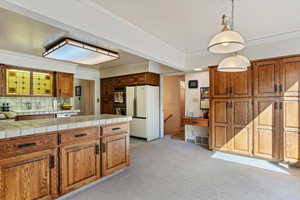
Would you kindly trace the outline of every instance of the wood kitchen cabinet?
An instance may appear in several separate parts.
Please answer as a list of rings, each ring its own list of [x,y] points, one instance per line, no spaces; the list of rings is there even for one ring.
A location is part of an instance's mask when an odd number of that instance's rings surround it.
[[[4,79],[4,72],[3,65],[0,64],[0,96],[4,96],[4,88],[5,84]]]
[[[253,129],[253,125],[252,120],[253,116],[252,107],[252,99],[244,98],[239,98],[237,99],[231,99],[230,102],[230,107],[229,111],[230,115],[230,127],[228,143],[230,151],[234,152],[235,153],[247,155],[252,155],[252,151]]]
[[[264,61],[254,62],[253,74],[254,78],[254,96],[257,97],[267,97],[280,96],[280,89],[281,91],[280,84],[280,65],[278,61],[279,60],[268,60]]]
[[[229,137],[229,130],[230,118],[229,109],[230,101],[226,99],[214,99],[212,102],[211,122],[212,130],[212,143],[213,149],[224,151],[229,151],[229,146],[228,142],[230,138]]]
[[[281,156],[281,149],[280,143],[281,145],[280,122],[280,100],[277,98],[255,98],[254,101],[254,150],[253,152],[255,156],[268,159],[275,160],[279,160]]]
[[[57,163],[57,150],[55,149],[46,150],[37,152],[21,155],[0,160],[0,200],[17,200],[21,199],[32,200],[42,200],[51,199],[55,198],[58,194],[57,188],[58,184]]]
[[[214,99],[212,103],[212,136],[213,140],[212,142],[213,148],[219,150],[224,151],[228,151],[240,154],[248,155],[252,155],[252,133],[253,135],[252,126],[252,100],[245,98],[239,98],[235,99]]]
[[[252,69],[250,66],[247,71],[243,72],[234,72],[230,73],[226,72],[221,72],[217,71],[217,67],[213,67],[211,68],[210,69],[210,76],[211,82],[210,80],[211,96],[214,98],[238,97],[251,97],[252,93]]]
[[[230,80],[229,82],[230,74],[231,73],[221,72],[217,71],[217,67],[211,67],[210,70],[210,86],[211,96],[215,98],[221,98],[228,97],[229,95],[229,89]]]
[[[300,98],[296,98],[292,97],[294,98],[286,98],[282,101],[280,103],[280,107],[281,127],[279,130],[282,132],[283,138],[282,144],[284,161],[288,162],[292,164],[300,164]]]
[[[108,175],[123,168],[128,167],[129,163],[129,135],[130,134],[126,133],[124,134],[120,134],[109,136],[104,137],[101,139],[102,153],[102,175]]]
[[[70,73],[56,72],[56,96],[59,97],[73,97],[73,89],[74,75]]]
[[[73,144],[61,147],[60,155],[61,169],[61,192],[64,194],[76,189],[82,186],[92,182],[100,178],[100,140],[94,140],[86,142]]]
[[[293,57],[281,59],[280,62],[281,69],[279,73],[282,77],[280,79],[282,83],[280,83],[280,87],[279,89],[281,93],[281,95],[286,96],[300,97],[300,56],[296,56],[298,57]]]
[[[107,125],[101,127],[101,147],[102,171],[102,175],[108,175],[112,173],[128,166],[129,164],[129,123],[121,123],[117,124],[113,124]]]

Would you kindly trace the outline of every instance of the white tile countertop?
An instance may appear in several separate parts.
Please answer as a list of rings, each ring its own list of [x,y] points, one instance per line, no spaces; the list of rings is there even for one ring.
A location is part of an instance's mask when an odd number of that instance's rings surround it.
[[[84,127],[110,124],[122,122],[126,122],[132,120],[131,116],[118,115],[102,114],[100,115],[95,115],[79,116],[66,118],[44,119],[35,120],[19,121],[0,121],[0,139],[29,135],[60,130]]]
[[[79,110],[14,110],[16,111],[12,111],[16,113],[16,115],[31,115],[46,114],[50,114],[67,113],[78,113],[81,111]]]

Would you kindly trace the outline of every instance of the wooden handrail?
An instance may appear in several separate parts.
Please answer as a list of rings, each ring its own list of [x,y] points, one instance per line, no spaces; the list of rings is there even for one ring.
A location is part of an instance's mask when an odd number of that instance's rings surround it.
[[[164,122],[168,121],[172,116],[173,118],[173,114],[170,114],[169,116],[164,119]]]

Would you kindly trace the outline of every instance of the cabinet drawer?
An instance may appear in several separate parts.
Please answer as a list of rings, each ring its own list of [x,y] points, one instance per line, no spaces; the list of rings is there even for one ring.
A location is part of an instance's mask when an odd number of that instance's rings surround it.
[[[129,131],[129,123],[120,123],[116,124],[112,124],[101,126],[101,136],[106,136],[111,135],[124,133],[128,133]]]
[[[185,125],[199,126],[204,127],[208,127],[208,119],[200,119],[194,118],[196,119],[190,118],[184,118],[183,121]]]
[[[0,142],[0,158],[5,158],[13,156],[20,155],[25,153],[29,153],[37,151],[49,149],[57,146],[57,135],[56,133],[52,133],[50,134],[35,136],[28,136],[20,137],[13,139],[4,140]]]
[[[59,140],[61,144],[66,144],[71,143],[82,142],[82,141],[95,139],[100,137],[99,131],[99,127],[97,126],[93,126],[95,127],[88,127],[72,129],[64,130],[59,132]]]

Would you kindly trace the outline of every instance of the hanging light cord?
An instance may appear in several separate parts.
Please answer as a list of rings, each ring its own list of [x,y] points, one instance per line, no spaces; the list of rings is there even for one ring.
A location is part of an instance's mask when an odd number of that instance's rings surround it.
[[[231,27],[233,31],[234,29],[234,9],[235,7],[234,0],[232,0],[232,12],[231,16],[232,14],[231,18],[232,16],[231,23]]]

